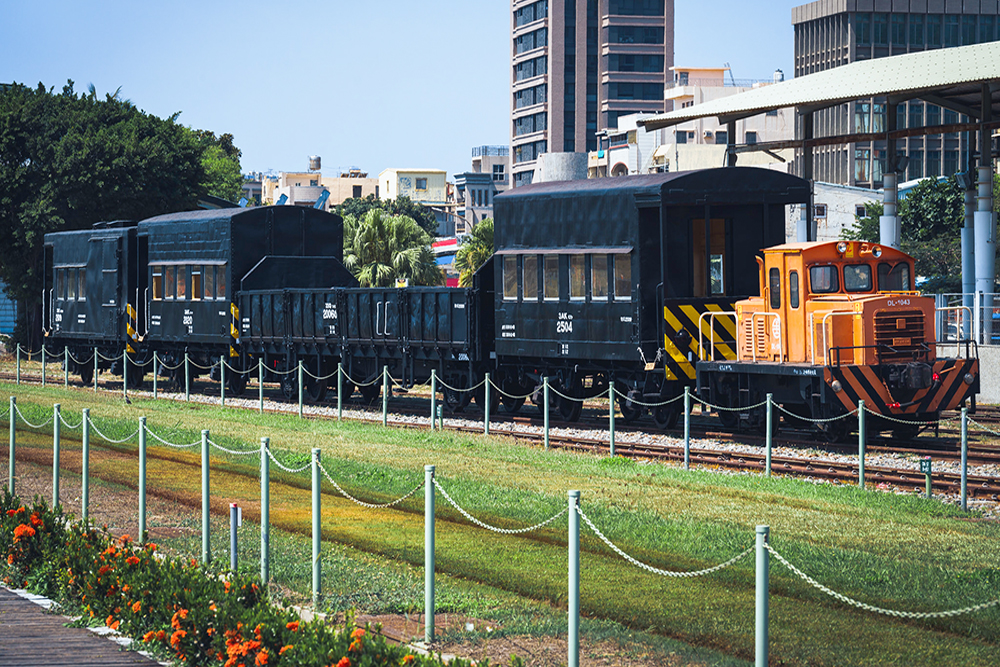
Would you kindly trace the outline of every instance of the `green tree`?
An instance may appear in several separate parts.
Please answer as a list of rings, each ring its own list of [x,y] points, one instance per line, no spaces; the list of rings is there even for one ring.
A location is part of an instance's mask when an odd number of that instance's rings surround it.
[[[234,202],[241,197],[243,178],[240,165],[241,151],[235,146],[232,134],[226,133],[217,138],[213,132],[202,130],[193,130],[194,134],[203,148],[201,160],[205,175],[200,185],[203,193]]]
[[[363,287],[383,287],[392,285],[398,279],[408,279],[412,285],[439,285],[443,283],[443,274],[437,266],[434,255],[430,247],[431,238],[411,217],[398,215],[391,215],[379,208],[371,208],[361,219],[350,214],[344,218],[344,264],[355,276]]]
[[[8,296],[20,302],[21,323],[19,341],[31,344],[25,334],[38,331],[38,308],[43,281],[43,237],[46,232],[85,228],[101,220],[140,219],[167,212],[194,209],[206,175],[202,163],[203,147],[193,132],[176,123],[176,116],[164,120],[143,112],[116,93],[101,99],[92,88],[87,95],[77,95],[70,80],[59,94],[39,84],[35,89],[18,84],[0,88],[0,279],[6,283]]]
[[[408,196],[402,196],[394,200],[386,200],[380,199],[371,194],[363,198],[349,198],[337,207],[336,212],[343,217],[352,216],[359,219],[363,218],[369,211],[374,209],[381,210],[391,215],[401,215],[409,217],[418,223],[421,228],[431,236],[436,236],[437,224],[433,211],[422,205],[412,201]]]
[[[471,287],[473,275],[492,255],[494,251],[494,224],[492,218],[486,218],[474,226],[470,234],[465,237],[455,256],[455,268],[460,272],[459,279],[459,285],[463,287]]]

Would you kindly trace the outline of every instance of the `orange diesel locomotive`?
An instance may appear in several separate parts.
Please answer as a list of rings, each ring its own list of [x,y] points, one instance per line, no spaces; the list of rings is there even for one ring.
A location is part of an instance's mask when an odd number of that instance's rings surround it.
[[[785,414],[786,421],[801,426],[806,419],[830,421],[813,422],[831,441],[845,438],[857,422],[853,419],[831,419],[854,411],[861,400],[875,416],[867,422],[876,430],[890,430],[898,436],[915,436],[923,423],[937,419],[940,412],[974,401],[979,388],[979,365],[974,346],[969,341],[952,348],[955,357],[939,357],[935,333],[935,301],[914,291],[914,259],[895,249],[865,242],[841,241],[816,243],[790,243],[765,249],[760,263],[760,296],[737,302],[735,314],[737,361],[721,361],[712,341],[705,339],[697,369],[697,385],[700,398],[716,406],[743,407],[747,410],[719,410],[719,417],[727,427],[764,428],[766,413],[759,405],[770,392],[774,402],[803,420]],[[719,329],[712,323],[701,330]]]

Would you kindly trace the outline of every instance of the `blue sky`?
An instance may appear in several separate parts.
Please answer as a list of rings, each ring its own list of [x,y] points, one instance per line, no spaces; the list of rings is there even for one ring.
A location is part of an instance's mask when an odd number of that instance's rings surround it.
[[[42,83],[57,90],[70,78],[81,93],[92,83],[101,95],[118,89],[139,108],[161,117],[180,111],[179,122],[198,129],[232,133],[243,152],[243,171],[304,171],[309,155],[321,155],[325,173],[356,166],[374,175],[388,167],[440,168],[451,174],[469,169],[472,146],[509,143],[509,2],[505,0],[309,0],[294,2],[213,0],[160,2],[145,0],[0,0],[0,82]],[[675,62],[687,66],[731,65],[735,78],[769,78],[777,67],[792,75],[791,8],[801,1],[676,0]]]

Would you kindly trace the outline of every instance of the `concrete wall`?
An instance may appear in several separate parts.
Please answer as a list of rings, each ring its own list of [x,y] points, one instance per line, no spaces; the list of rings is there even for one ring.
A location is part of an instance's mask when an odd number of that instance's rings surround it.
[[[447,202],[446,185],[446,172],[441,170],[399,169],[387,169],[379,174],[380,199],[396,199],[402,196],[407,196],[414,202],[431,205],[443,205]],[[426,179],[426,189],[417,189],[417,179]]]
[[[1000,404],[1000,346],[979,346],[980,378],[981,391],[977,398],[977,403],[984,404]],[[954,346],[938,345],[938,357],[954,357],[959,353]]]
[[[546,153],[539,156],[534,172],[533,183],[557,181],[582,180],[587,178],[587,171],[588,157],[586,153]]]

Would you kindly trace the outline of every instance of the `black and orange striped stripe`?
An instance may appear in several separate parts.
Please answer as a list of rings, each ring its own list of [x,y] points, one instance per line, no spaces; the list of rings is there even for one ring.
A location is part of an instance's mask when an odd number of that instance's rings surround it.
[[[964,400],[975,394],[975,382],[971,385],[964,383],[966,373],[978,378],[979,367],[977,359],[945,359],[934,361],[932,369],[940,379],[930,387],[918,391],[898,408],[888,406],[901,402],[898,398],[894,397],[879,377],[874,366],[832,366],[825,369],[825,380],[829,386],[835,379],[841,383],[842,390],[834,394],[846,410],[855,410],[860,400],[864,400],[866,407],[881,414],[896,415],[931,413],[958,408]]]

